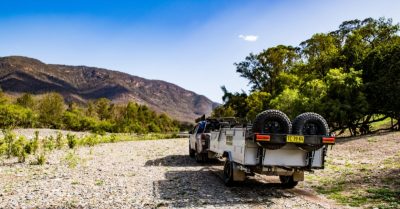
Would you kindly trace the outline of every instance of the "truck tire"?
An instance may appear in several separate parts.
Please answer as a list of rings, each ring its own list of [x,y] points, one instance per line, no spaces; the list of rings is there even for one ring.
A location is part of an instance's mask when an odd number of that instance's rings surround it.
[[[197,148],[196,146],[195,155],[194,153],[195,157],[194,155],[196,162],[199,163],[206,163],[208,161],[208,157],[207,153],[199,153],[197,149]]]
[[[192,149],[190,145],[190,142],[189,145],[189,156],[192,158],[196,157],[195,156],[195,150]]]
[[[278,110],[267,110],[258,114],[255,119],[252,126],[252,132],[255,133],[278,134],[287,134],[291,133],[292,127],[290,120],[286,114]],[[285,144],[272,144],[268,142],[258,142],[262,147],[273,150],[282,148]]]
[[[291,189],[289,188],[293,188],[299,183],[296,181],[294,181],[293,176],[279,176],[279,178],[283,187],[286,188]]]
[[[329,135],[329,128],[327,123],[325,119],[320,115],[316,113],[311,112],[307,112],[299,115],[294,119],[292,123],[293,125],[293,129],[292,133],[294,134],[305,135]],[[297,144],[298,147],[306,151],[312,151],[320,149],[323,145],[323,144],[316,145],[304,144]]]
[[[234,162],[233,162],[228,159],[227,158],[224,165],[223,176],[223,180],[225,185],[228,186],[233,186],[234,184],[233,176],[233,172]]]

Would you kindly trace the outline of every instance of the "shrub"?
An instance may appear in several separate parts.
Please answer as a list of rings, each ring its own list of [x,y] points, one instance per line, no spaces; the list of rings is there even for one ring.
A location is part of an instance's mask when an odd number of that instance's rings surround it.
[[[13,143],[12,142],[11,149],[12,155],[18,157],[18,162],[23,163],[21,162],[25,162],[26,157],[25,146],[27,143],[25,137],[21,136]]]
[[[24,108],[20,106],[11,104],[4,104],[0,105],[0,125],[1,127],[10,128],[21,126],[22,127],[32,127],[33,124],[36,119],[35,120],[35,115],[30,109]]]
[[[39,147],[39,131],[35,131],[34,134],[35,135],[33,139],[30,143],[31,143],[31,150],[33,154],[37,154],[36,153]]]
[[[67,163],[68,167],[73,168],[75,168],[78,164],[80,160],[80,158],[72,152],[70,152],[64,157],[63,161]]]
[[[63,145],[64,147],[64,142],[62,133],[61,132],[57,132],[56,139],[56,148],[58,149],[62,149]]]
[[[9,130],[5,129],[6,130],[3,130],[4,139],[6,152],[7,158],[10,158],[12,154],[12,145],[15,139],[15,135]]]
[[[68,133],[67,136],[67,143],[69,148],[71,149],[75,148],[77,144],[77,140],[75,135]]]
[[[0,138],[0,156],[4,155],[7,151],[7,144],[5,142],[4,138]]]
[[[40,153],[42,154],[36,155],[36,162],[32,164],[40,165],[44,165],[46,161],[46,156],[44,152]]]
[[[117,139],[116,134],[111,134],[109,140],[112,144],[113,143],[117,141]]]
[[[47,137],[43,139],[43,143],[42,141],[44,149],[47,150],[52,151],[54,149],[55,145],[54,141],[54,137],[50,135],[50,136]]]
[[[84,145],[93,146],[99,143],[99,139],[98,135],[92,134],[93,135],[85,136],[82,140],[82,144]]]
[[[26,93],[21,96],[22,97],[17,98],[16,103],[21,106],[26,108],[30,108],[34,107],[35,104],[32,94],[28,93]]]

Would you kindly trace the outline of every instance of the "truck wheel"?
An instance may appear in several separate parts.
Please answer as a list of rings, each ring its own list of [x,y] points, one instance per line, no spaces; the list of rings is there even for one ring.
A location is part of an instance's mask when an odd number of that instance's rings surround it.
[[[291,133],[292,125],[289,118],[288,118],[286,114],[278,110],[267,110],[260,113],[256,116],[256,118],[253,123],[252,129],[253,133],[280,134],[286,134]],[[282,148],[285,144],[286,143],[276,144],[272,144],[268,142],[259,142],[259,146],[260,145],[265,148],[270,149],[278,149]]]
[[[231,161],[227,159],[225,162],[223,173],[223,180],[226,186],[232,186],[234,183],[233,176],[233,172],[234,162]]]
[[[294,188],[298,183],[298,182],[293,180],[293,176],[279,176],[279,178],[283,187],[286,188]]]
[[[195,156],[195,150],[192,149],[190,145],[190,142],[189,145],[189,156],[192,158],[196,157]]]
[[[329,128],[327,123],[325,119],[320,115],[316,113],[311,112],[307,112],[297,116],[292,122],[293,126],[293,134],[306,135],[329,135]],[[303,144],[297,144],[298,147],[306,151],[313,151],[319,149],[324,145],[322,144],[317,145]]]
[[[197,146],[195,152],[194,156],[196,161],[196,162],[200,163],[204,163],[207,162],[208,158],[207,153],[198,153]]]

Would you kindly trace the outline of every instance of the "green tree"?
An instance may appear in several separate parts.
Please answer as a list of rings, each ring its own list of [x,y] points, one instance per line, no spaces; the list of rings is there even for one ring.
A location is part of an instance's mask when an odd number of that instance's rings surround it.
[[[248,107],[246,101],[247,95],[245,92],[239,93],[234,93],[228,92],[226,88],[223,86],[220,88],[223,90],[224,94],[223,99],[224,105],[225,107],[229,107],[233,109],[235,113],[235,117],[244,118],[246,117],[248,111]]]
[[[291,67],[299,60],[300,56],[298,52],[299,49],[291,46],[278,45],[278,46],[269,48],[258,54],[257,55],[251,54],[245,58],[245,61],[239,63],[235,63],[237,71],[241,77],[248,79],[251,86],[252,91],[258,90],[265,91],[273,95],[277,93],[276,84],[277,86],[277,79],[280,73],[290,71]]]
[[[42,125],[52,128],[60,128],[62,124],[62,119],[65,109],[64,99],[63,98],[60,94],[56,93],[47,93],[40,99],[38,104],[39,120]]]
[[[350,68],[348,73],[344,72],[344,70],[340,68],[341,69],[331,69],[326,76],[326,81],[328,89],[327,91],[327,95],[321,103],[324,107],[323,114],[333,128],[338,130],[346,128],[349,128],[352,134],[356,136],[357,132],[358,124],[363,117],[367,114],[368,104],[363,90],[364,88],[362,78],[361,79],[362,72]]]
[[[226,107],[222,105],[217,107],[213,110],[211,117],[217,118],[226,117],[233,117],[235,116],[235,112],[232,108],[228,106],[229,107]]]
[[[17,127],[23,127],[28,128],[33,127],[34,124],[36,120],[36,116],[35,115],[30,109],[24,108],[18,105],[8,104],[2,104],[4,105],[0,105],[0,127],[4,129],[5,128],[9,128],[11,129]]]
[[[383,114],[398,119],[400,122],[400,77],[399,79],[400,71],[400,42],[393,45],[388,45],[377,48],[370,53],[363,63],[363,77],[366,87],[366,92],[371,114]]]
[[[33,109],[35,105],[35,104],[32,94],[28,93],[24,93],[23,95],[18,98],[17,99],[16,103],[21,106],[27,108]]]
[[[255,91],[256,92],[252,92],[246,99],[246,103],[248,107],[249,111],[248,111],[246,116],[247,120],[252,121],[255,119],[256,115],[264,110],[268,109],[268,107],[271,95],[269,93],[265,92]]]
[[[102,120],[106,120],[110,118],[111,114],[111,101],[105,98],[101,98],[95,101],[96,110],[97,114],[101,121]]]

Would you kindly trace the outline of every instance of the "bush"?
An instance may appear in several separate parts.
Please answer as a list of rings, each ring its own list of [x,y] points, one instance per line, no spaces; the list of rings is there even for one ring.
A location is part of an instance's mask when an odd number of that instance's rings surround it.
[[[111,134],[109,138],[109,141],[112,143],[116,142],[117,140],[116,134]]]
[[[32,141],[31,142],[32,153],[35,154],[36,154],[36,153],[39,148],[39,131],[35,131],[34,134],[35,135]]]
[[[49,137],[44,138],[42,142],[43,144],[44,149],[47,150],[52,151],[54,149],[55,145],[54,141],[54,137],[50,135]]]
[[[5,147],[7,158],[10,158],[12,154],[12,145],[15,139],[15,135],[9,130],[3,130],[4,139]]]
[[[98,135],[94,134],[88,136],[86,136],[83,138],[81,142],[82,142],[82,146],[83,145],[93,146],[99,143],[99,139]]]
[[[44,152],[40,153],[42,154],[36,155],[36,162],[34,163],[31,164],[41,165],[44,165],[46,162],[46,156]]]
[[[64,142],[62,133],[61,132],[57,132],[56,139],[56,148],[58,149],[62,149],[63,145],[64,147]]]
[[[11,104],[2,104],[4,105],[0,105],[0,127],[4,128],[25,127],[32,127],[36,118],[34,114],[30,109],[24,108],[20,106]]]
[[[11,147],[11,151],[13,156],[18,157],[18,162],[23,163],[21,162],[25,162],[26,157],[25,146],[27,143],[25,137],[21,136],[13,143],[12,143]]]
[[[67,143],[69,148],[71,149],[75,148],[77,144],[77,140],[75,135],[68,133],[67,136]]]
[[[63,161],[67,163],[69,168],[75,168],[78,164],[80,160],[80,158],[72,152],[68,152],[68,154],[64,157]]]

